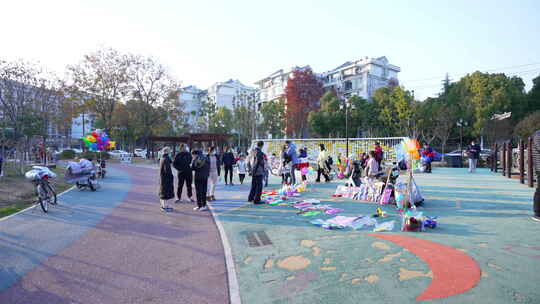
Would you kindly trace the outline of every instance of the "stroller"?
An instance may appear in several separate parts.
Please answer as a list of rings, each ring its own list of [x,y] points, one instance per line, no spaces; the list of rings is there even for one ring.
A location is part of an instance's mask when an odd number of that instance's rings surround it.
[[[64,178],[67,183],[74,184],[80,190],[88,188],[92,191],[96,191],[99,186],[96,173],[96,166],[91,162],[87,160],[81,160],[79,163],[75,162],[69,162]]]

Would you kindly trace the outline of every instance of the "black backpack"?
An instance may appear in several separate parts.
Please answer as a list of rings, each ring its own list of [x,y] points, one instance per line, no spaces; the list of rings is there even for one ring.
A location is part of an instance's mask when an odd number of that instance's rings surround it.
[[[328,156],[328,160],[327,161],[328,165],[333,165],[333,158],[330,156]]]
[[[207,160],[206,156],[204,156],[200,155],[200,157],[199,155],[195,161],[194,165],[196,169],[200,169],[204,167],[207,161]]]

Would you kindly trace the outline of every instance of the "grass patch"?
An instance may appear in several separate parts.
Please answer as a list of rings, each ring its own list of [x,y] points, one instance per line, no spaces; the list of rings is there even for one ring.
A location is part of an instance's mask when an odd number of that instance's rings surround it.
[[[10,215],[19,211],[32,205],[36,198],[34,185],[23,176],[18,175],[13,168],[7,167],[6,170],[6,176],[0,178],[0,218]],[[60,167],[51,170],[57,174],[57,178],[50,181],[58,194],[70,188],[72,185],[65,182],[63,177],[65,173],[65,168]],[[24,170],[26,171],[30,169],[30,166]]]

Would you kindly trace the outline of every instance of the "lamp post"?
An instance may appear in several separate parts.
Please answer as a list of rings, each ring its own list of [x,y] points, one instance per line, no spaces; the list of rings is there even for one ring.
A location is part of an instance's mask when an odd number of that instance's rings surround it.
[[[458,122],[457,121],[457,126],[461,127],[460,128],[460,152],[462,159],[463,157],[463,142],[462,144],[463,138],[463,128],[464,124],[466,126],[467,124],[468,123],[461,118],[460,118]]]
[[[342,104],[340,107],[342,110],[344,107],[345,111],[345,127],[346,147],[346,156],[348,159],[349,155],[349,136],[348,132],[349,124],[348,119],[349,121],[349,101],[346,99],[348,98],[338,96],[339,99],[341,100]]]

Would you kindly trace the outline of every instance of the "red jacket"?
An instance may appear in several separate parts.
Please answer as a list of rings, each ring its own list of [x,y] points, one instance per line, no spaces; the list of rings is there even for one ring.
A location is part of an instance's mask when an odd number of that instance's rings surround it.
[[[383,159],[383,151],[381,147],[376,147],[375,150],[375,158],[378,162],[379,161]]]

